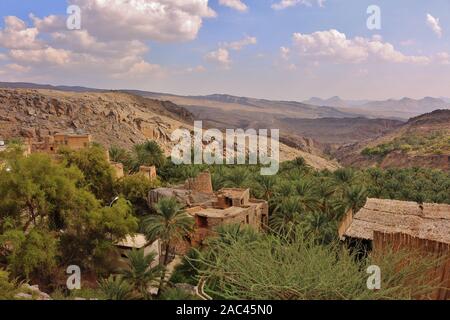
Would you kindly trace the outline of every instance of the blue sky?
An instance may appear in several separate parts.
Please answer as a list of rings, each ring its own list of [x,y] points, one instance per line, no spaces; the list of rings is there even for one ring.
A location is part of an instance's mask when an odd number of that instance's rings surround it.
[[[236,95],[288,100],[301,100],[312,96],[327,97],[336,95],[354,99],[377,99],[432,96],[449,96],[450,70],[450,2],[446,0],[414,1],[408,0],[372,1],[358,0],[329,0],[325,1],[283,0],[294,5],[274,9],[282,0],[136,0],[134,6],[126,0],[34,0],[1,0],[0,11],[3,19],[0,23],[0,80],[87,86],[105,88],[129,88],[185,94],[227,93]],[[81,30],[68,30],[65,24],[67,18],[66,9],[72,3],[81,8]],[[366,23],[368,16],[366,12],[369,5],[377,5],[381,10],[381,30],[368,30]],[[247,11],[239,10],[238,4],[247,6]]]

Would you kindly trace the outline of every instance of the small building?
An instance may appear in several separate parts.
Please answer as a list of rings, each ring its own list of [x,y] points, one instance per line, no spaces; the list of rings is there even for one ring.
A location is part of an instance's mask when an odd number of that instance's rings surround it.
[[[211,175],[209,171],[204,171],[194,178],[188,178],[185,183],[184,185],[184,189],[195,191],[201,193],[212,194],[213,192],[213,188],[212,184]]]
[[[115,173],[115,177],[118,179],[120,179],[124,177],[124,167],[122,163],[112,162],[110,162],[110,164],[113,169]]]
[[[208,172],[204,172],[195,178],[191,178],[187,179],[184,185],[171,188],[158,188],[150,191],[149,196],[149,205],[152,206],[164,197],[174,197],[184,207],[186,211],[195,221],[194,233],[190,237],[191,245],[201,245],[206,238],[214,233],[216,228],[221,225],[234,224],[248,225],[258,231],[264,230],[268,224],[269,216],[269,210],[267,201],[258,199],[252,199],[250,196],[250,189],[230,188],[224,188],[214,193],[212,189],[211,176]]]
[[[153,252],[156,254],[154,262],[149,266],[154,267],[160,264],[162,256],[161,244],[160,240],[156,240],[156,241],[152,243],[147,241],[145,235],[141,234],[134,235],[128,235],[123,239],[115,244],[115,245],[118,250],[117,255],[113,259],[113,268],[118,269],[123,269],[128,266],[127,261],[127,257],[128,253],[134,250],[144,249],[144,254],[147,255]]]
[[[349,212],[342,221],[339,227],[339,235],[341,240],[345,240],[350,244],[356,241],[364,244],[374,256],[382,257],[387,252],[407,251],[426,257],[437,257],[437,264],[428,270],[426,277],[432,281],[436,281],[441,285],[432,292],[423,297],[415,297],[419,299],[450,300],[450,205],[426,203],[422,204],[414,202],[378,199],[368,199],[364,207],[355,214]]]
[[[43,152],[47,153],[52,154],[56,153],[60,147],[66,147],[73,150],[79,150],[88,147],[92,143],[91,135],[87,134],[65,133],[58,133],[51,136],[46,136],[40,141],[30,141],[31,149],[32,152]]]
[[[425,203],[419,204],[415,202],[411,202],[394,200],[374,199],[369,198],[363,208],[355,214],[349,212],[342,222],[339,229],[341,239],[347,238],[373,241],[374,231],[388,233],[403,233],[414,237],[436,241],[450,244],[450,205]]]
[[[233,224],[239,224],[248,226],[258,231],[263,231],[268,224],[268,204],[265,200],[250,199],[250,189],[233,189],[225,188],[216,193],[216,199],[211,206],[205,207],[197,207],[197,210],[193,208],[187,212],[195,218],[196,233],[193,240],[197,244],[201,244],[206,238],[214,233],[214,229],[220,225]]]
[[[154,166],[140,166],[139,171],[139,173],[143,174],[145,177],[152,181],[156,179],[157,177],[156,167]]]
[[[91,143],[91,136],[88,134],[56,134],[52,137],[54,138],[54,145],[57,146],[66,146],[71,149],[74,150],[79,150],[88,147]]]

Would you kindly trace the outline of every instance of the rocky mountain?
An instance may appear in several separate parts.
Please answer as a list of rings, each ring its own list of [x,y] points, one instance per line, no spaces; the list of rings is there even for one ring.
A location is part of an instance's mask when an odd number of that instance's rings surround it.
[[[338,97],[333,97],[329,99],[312,98],[303,102],[317,106],[325,106],[338,108],[342,111],[352,113],[361,114],[367,117],[373,117],[403,119],[408,119],[422,114],[431,112],[440,109],[450,109],[450,100],[443,98],[426,97],[418,100],[405,97],[399,100],[393,99],[378,101],[360,101],[344,100]]]
[[[304,103],[317,106],[326,106],[338,108],[345,108],[358,106],[370,102],[367,100],[344,100],[337,96],[335,96],[328,99],[323,99],[316,97],[314,97],[304,101],[302,102]]]
[[[380,137],[369,141],[356,143],[341,147],[334,154],[343,165],[359,167],[378,166],[385,168],[390,167],[412,167],[417,166],[422,167],[437,168],[445,170],[450,170],[450,110],[435,110],[435,111],[412,118],[406,123],[391,132]]]
[[[147,99],[125,93],[115,92],[100,93],[94,92],[69,92],[41,89],[0,89],[0,134],[3,138],[18,137],[39,138],[57,132],[80,131],[92,134],[94,140],[107,146],[116,145],[127,148],[136,143],[151,139],[158,140],[164,147],[169,141],[171,132],[175,129],[181,127],[189,127],[188,122],[192,120],[192,115],[184,109],[177,106],[170,102]]]
[[[22,89],[0,89],[0,138],[7,139],[15,137],[23,137],[39,139],[52,133],[74,131],[90,133],[94,140],[106,146],[116,145],[126,148],[149,139],[157,140],[168,155],[174,144],[170,140],[170,135],[175,129],[184,128],[192,130],[194,117],[188,110],[171,102],[146,98],[128,93],[115,91],[71,91],[40,89]],[[280,143],[280,154],[281,160],[288,160],[301,156],[312,166],[319,169],[334,169],[338,167],[337,163],[299,149]]]
[[[313,139],[321,144],[338,147],[343,145],[363,141],[381,136],[401,126],[404,122],[396,120],[382,119],[371,119],[359,117],[359,118],[330,118],[306,119],[286,118],[282,119],[286,128],[290,132],[300,136]]]

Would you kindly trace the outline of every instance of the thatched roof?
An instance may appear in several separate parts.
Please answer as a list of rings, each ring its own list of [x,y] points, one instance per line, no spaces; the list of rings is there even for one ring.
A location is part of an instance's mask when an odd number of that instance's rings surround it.
[[[422,205],[414,202],[409,202],[393,200],[372,199],[368,199],[366,205],[352,217],[351,221],[347,221],[348,226],[343,233],[344,237],[372,240],[374,231],[389,233],[404,233],[415,237],[447,243],[450,243],[450,205],[438,204],[430,204],[426,203]]]

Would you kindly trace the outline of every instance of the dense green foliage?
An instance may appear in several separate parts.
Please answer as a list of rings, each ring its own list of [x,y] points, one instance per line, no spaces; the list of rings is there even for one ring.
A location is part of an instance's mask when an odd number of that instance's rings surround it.
[[[106,151],[102,146],[94,145],[87,148],[82,149],[78,151],[74,151],[69,149],[60,149],[59,152],[67,166],[75,166],[80,169],[83,174],[84,178],[82,182],[82,185],[88,188],[98,199],[103,200],[105,204],[108,204],[114,196],[113,188],[114,176],[114,172],[108,160]]]
[[[98,289],[91,290],[89,294],[99,294],[98,298],[117,299],[148,299],[148,285],[158,286],[159,298],[171,299],[192,298],[189,294],[171,285],[178,283],[197,284],[201,277],[207,278],[207,289],[214,297],[244,299],[312,299],[409,298],[427,288],[405,286],[406,278],[417,278],[430,265],[425,259],[398,272],[393,271],[399,262],[399,256],[385,257],[377,262],[373,256],[359,261],[345,248],[337,244],[337,225],[344,214],[351,209],[355,211],[364,205],[367,197],[407,200],[422,202],[450,203],[450,173],[437,170],[417,168],[384,170],[375,168],[356,170],[345,168],[333,172],[312,170],[301,158],[281,164],[279,173],[274,176],[260,176],[260,167],[245,165],[235,166],[175,165],[164,158],[162,151],[153,141],[137,146],[130,152],[117,148],[109,150],[112,160],[124,163],[130,174],[116,181],[104,149],[97,145],[78,151],[61,149],[57,161],[44,154],[33,154],[24,158],[19,143],[0,155],[0,269],[0,299],[12,298],[17,288],[17,281],[29,281],[47,285],[69,265],[75,264],[100,277]],[[214,190],[229,187],[251,188],[252,196],[268,200],[271,219],[267,233],[262,234],[241,226],[219,227],[217,237],[208,239],[206,248],[189,251],[166,284],[166,268],[175,246],[189,235],[193,226],[193,220],[173,198],[162,199],[154,208],[149,208],[147,202],[148,192],[161,184],[166,185],[181,182],[207,169],[211,171]],[[109,261],[115,242],[139,230],[143,231],[149,241],[160,240],[163,247],[163,262],[161,268],[148,268],[154,257],[139,251],[132,251],[128,257],[128,268],[121,270],[119,276],[113,276]],[[383,268],[384,289],[378,292],[368,292],[365,286],[367,275],[364,268],[375,262]],[[151,181],[136,172],[140,165],[157,165],[161,181]],[[76,293],[61,292],[61,286],[56,288],[55,295],[67,298],[73,297]]]
[[[435,154],[444,154],[450,152],[450,137],[448,132],[442,131],[435,131],[425,134],[415,134],[409,133],[396,138],[389,142],[378,145],[374,147],[367,147],[361,153],[366,156],[373,157],[383,158],[388,154],[395,151],[399,151],[405,153],[410,153],[422,155]]]
[[[301,159],[282,163],[278,174],[274,176],[261,176],[259,166],[207,166],[203,165],[191,166],[176,166],[172,164],[168,164],[160,170],[160,174],[166,179],[172,183],[183,181],[186,177],[195,176],[200,172],[207,169],[211,171],[214,190],[224,187],[241,187],[250,188],[253,196],[267,200],[270,205],[271,227],[276,232],[287,233],[294,225],[302,224],[306,229],[319,235],[322,241],[329,242],[335,238],[337,225],[343,215],[350,209],[356,211],[365,204],[367,197],[438,203],[450,203],[450,173],[439,170],[420,168],[398,169],[390,169],[384,170],[376,168],[357,170],[346,168],[340,169],[334,172],[313,170]]]
[[[200,261],[203,265],[200,270],[200,276],[207,280],[206,292],[218,299],[289,300],[331,300],[368,299],[407,299],[416,298],[430,293],[437,285],[426,283],[427,271],[435,267],[438,261],[430,257],[419,259],[413,259],[411,263],[404,263],[414,257],[413,253],[388,253],[380,259],[376,257],[358,260],[355,255],[344,249],[337,243],[326,245],[318,245],[313,236],[296,227],[293,236],[286,238],[275,235],[260,234],[249,237],[244,234],[237,237],[234,231],[221,233],[218,240],[211,242],[207,251],[202,254]],[[382,271],[382,281],[380,290],[368,290],[367,285],[367,268],[371,265],[378,265]],[[402,267],[398,268],[401,262]]]
[[[130,201],[133,206],[134,211],[136,215],[141,216],[147,214],[151,209],[148,205],[148,195],[150,190],[157,188],[160,184],[159,180],[151,180],[141,174],[137,173],[137,174],[128,175],[122,178],[116,182],[115,186],[115,190],[116,194],[119,194],[129,201]]]
[[[151,268],[152,263],[155,261],[156,255],[154,252],[145,255],[143,248],[139,250],[133,250],[128,253],[127,260],[128,267],[125,269],[120,271],[122,278],[130,283],[135,291],[135,296],[138,296],[143,299],[149,299],[150,295],[148,289],[150,285],[157,283],[157,280],[161,273],[162,267],[158,265]]]
[[[162,167],[167,161],[163,151],[159,145],[154,141],[149,140],[141,144],[134,145],[131,151],[126,150],[122,148],[114,146],[110,148],[109,153],[111,161],[122,163],[128,173],[138,172],[140,166],[155,166],[158,168]]]
[[[4,270],[0,269],[0,300],[12,300],[17,290],[17,284],[13,281],[10,280],[10,277],[8,272]]]
[[[111,207],[102,207],[102,201],[96,198],[88,180],[94,181],[92,177],[88,179],[78,167],[79,163],[57,162],[43,154],[35,154],[25,157],[19,152],[7,152],[2,155],[3,166],[0,170],[0,242],[0,264],[6,267],[14,278],[49,284],[64,266],[75,264],[88,270],[99,271],[109,268],[105,260],[114,242],[137,230],[138,226],[138,219],[134,217],[132,207],[128,201],[120,199]],[[78,152],[70,152],[69,159],[84,159],[86,166],[83,168],[91,168],[90,152],[92,151],[94,164],[102,163],[95,148]],[[109,171],[100,177],[106,177]]]

